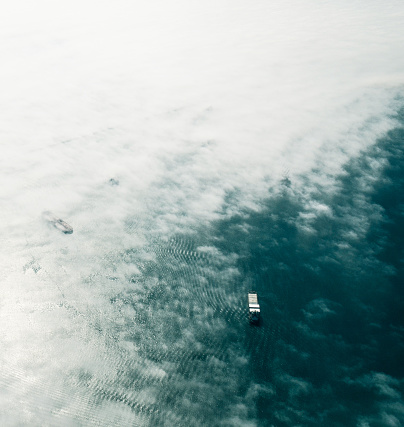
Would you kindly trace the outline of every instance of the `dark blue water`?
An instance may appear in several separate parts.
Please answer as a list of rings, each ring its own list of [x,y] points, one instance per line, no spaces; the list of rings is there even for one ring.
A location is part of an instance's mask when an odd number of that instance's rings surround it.
[[[161,412],[151,411],[150,425],[257,425],[261,426],[328,425],[342,426],[373,425],[402,425],[404,418],[402,395],[404,391],[404,277],[403,273],[404,201],[404,127],[397,126],[368,150],[346,164],[331,189],[328,184],[312,186],[312,176],[307,176],[307,188],[296,190],[293,181],[287,177],[279,183],[279,188],[270,190],[260,212],[245,210],[244,214],[218,221],[208,230],[197,230],[193,236],[180,236],[165,244],[158,242],[157,261],[144,266],[144,277],[155,277],[156,281],[145,296],[144,303],[150,304],[150,311],[139,313],[139,320],[150,327],[157,335],[154,343],[137,337],[144,344],[139,353],[161,365],[175,366],[159,385],[158,400],[165,409]],[[249,326],[246,315],[246,296],[249,289],[258,291],[263,319],[259,326]],[[235,194],[229,194],[223,212],[238,198]],[[311,206],[324,206],[315,215],[307,216]],[[215,248],[216,252],[197,250],[201,247]],[[404,123],[403,111],[396,117]]]
[[[292,181],[284,180],[284,191],[266,201],[264,212],[247,214],[248,218],[236,218],[218,225],[218,235],[223,236],[221,250],[225,252],[231,242],[231,250],[241,255],[238,264],[244,279],[259,292],[263,315],[262,327],[244,333],[250,357],[249,367],[254,381],[273,390],[269,395],[257,395],[257,417],[259,425],[357,425],[362,421],[371,425],[400,425],[404,422],[402,401],[404,365],[404,270],[404,128],[398,126],[368,151],[346,165],[337,182],[337,191],[329,192],[326,186],[318,186],[313,194],[294,192]],[[308,197],[331,208],[332,214],[320,214],[311,221],[312,233],[299,231],[300,214],[304,212]],[[374,165],[384,161],[381,176],[373,181]],[[239,232],[241,226],[248,225],[248,233]],[[403,111],[399,116],[403,124]],[[246,287],[239,287],[245,293]]]

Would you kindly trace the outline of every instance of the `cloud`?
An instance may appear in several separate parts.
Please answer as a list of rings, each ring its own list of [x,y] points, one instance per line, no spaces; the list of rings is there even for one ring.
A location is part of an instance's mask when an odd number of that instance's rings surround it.
[[[346,379],[345,381],[351,386],[360,387],[365,394],[371,393],[376,395],[374,399],[371,403],[375,409],[373,415],[363,416],[359,416],[359,425],[371,425],[375,423],[388,426],[399,426],[404,418],[404,405],[402,404],[403,382],[383,373],[377,372],[373,372],[355,379]]]
[[[308,320],[312,319],[315,320],[319,320],[330,315],[337,314],[334,310],[338,309],[339,304],[337,304],[323,298],[319,298],[312,301],[306,305],[306,309],[302,311]]]

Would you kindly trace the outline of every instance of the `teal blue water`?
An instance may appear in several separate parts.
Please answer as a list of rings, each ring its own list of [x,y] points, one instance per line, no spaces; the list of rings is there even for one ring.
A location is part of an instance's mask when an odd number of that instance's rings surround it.
[[[326,426],[399,425],[403,423],[404,325],[403,251],[404,223],[404,127],[398,126],[361,155],[345,165],[332,192],[319,184],[314,194],[295,190],[293,181],[285,176],[275,194],[269,193],[260,212],[246,210],[243,214],[213,223],[209,230],[199,229],[192,235],[179,235],[170,242],[157,241],[148,249],[158,257],[143,266],[143,288],[148,290],[141,299],[142,309],[135,321],[144,325],[144,331],[129,336],[140,344],[139,355],[167,369],[168,375],[152,385],[157,388],[157,400],[141,409],[146,414],[147,425],[246,425],[269,426],[322,425]],[[258,292],[262,314],[262,324],[254,327],[248,323],[246,305],[247,293],[251,288]],[[145,388],[146,379],[124,372],[126,388]],[[330,207],[311,219],[304,216],[308,202]],[[381,175],[373,180],[375,162],[383,164]],[[129,293],[119,299],[122,304],[136,304]],[[230,193],[224,211],[231,206],[236,197]],[[125,254],[128,263],[137,258],[135,252]],[[133,403],[133,410],[139,410],[138,404]]]

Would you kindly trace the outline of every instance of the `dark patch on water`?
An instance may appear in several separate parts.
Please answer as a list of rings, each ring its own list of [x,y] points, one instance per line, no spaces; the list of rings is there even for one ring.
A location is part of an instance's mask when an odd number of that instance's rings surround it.
[[[114,186],[118,186],[120,183],[118,179],[114,178],[110,178],[108,182],[110,184],[108,185]]]

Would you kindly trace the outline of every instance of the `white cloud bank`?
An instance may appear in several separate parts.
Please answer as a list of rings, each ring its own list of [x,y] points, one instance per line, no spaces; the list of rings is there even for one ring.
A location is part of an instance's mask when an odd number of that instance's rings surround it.
[[[277,179],[286,169],[293,175],[317,166],[331,174],[339,171],[340,165],[392,125],[386,116],[394,107],[391,102],[396,93],[395,87],[404,83],[402,54],[404,12],[400,1],[390,2],[388,7],[381,2],[276,2],[144,2],[67,2],[63,4],[42,0],[34,4],[22,1],[9,4],[1,18],[1,48],[3,63],[0,73],[0,112],[2,119],[2,171],[7,182],[2,190],[7,212],[12,215],[25,210],[31,218],[41,205],[52,205],[60,209],[81,204],[97,186],[112,176],[120,176],[128,192],[121,196],[135,198],[141,206],[147,193],[154,204],[155,191],[165,209],[178,205],[191,214],[208,218],[221,204],[226,191],[240,187],[254,198],[265,190],[264,178]],[[173,183],[166,191],[160,188],[167,182]],[[153,182],[158,184],[151,196],[150,186]],[[178,219],[178,209],[171,212]]]

